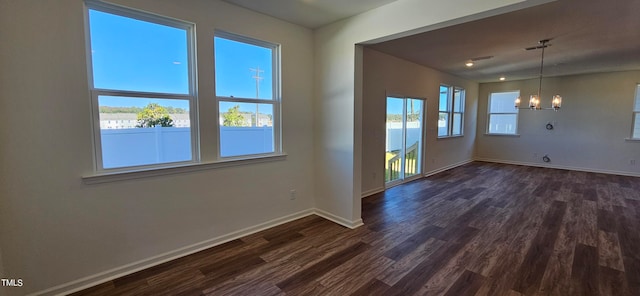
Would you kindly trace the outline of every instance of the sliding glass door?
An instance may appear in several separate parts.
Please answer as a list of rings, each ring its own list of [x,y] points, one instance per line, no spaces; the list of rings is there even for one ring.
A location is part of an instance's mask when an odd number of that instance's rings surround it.
[[[423,132],[422,132],[424,108],[424,100],[420,99],[393,97],[387,97],[386,136],[385,167],[385,181],[387,186],[402,182],[404,180],[421,175],[423,143]]]

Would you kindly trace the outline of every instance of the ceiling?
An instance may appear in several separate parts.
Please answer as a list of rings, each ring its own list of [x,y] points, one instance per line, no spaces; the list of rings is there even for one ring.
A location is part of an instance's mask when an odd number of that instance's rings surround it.
[[[223,0],[223,1],[240,6],[293,23],[314,29],[334,22],[378,7],[395,1],[397,0],[259,0]]]
[[[551,39],[550,46],[545,49],[544,76],[559,76],[577,74],[640,69],[640,0],[561,0],[526,9],[465,23],[368,46],[372,48],[416,63],[461,77],[480,82],[498,81],[499,77],[504,75],[508,80],[533,78],[539,76],[541,49],[528,51],[523,48],[537,46],[540,39]],[[465,62],[474,58],[489,56],[493,58],[476,61],[474,67],[466,68]]]
[[[380,43],[366,45],[371,48],[435,69],[478,82],[498,81],[499,76],[505,76],[507,80],[515,80],[533,78],[539,75],[541,50],[525,51],[527,47],[537,46],[540,39],[551,39],[550,46],[545,49],[544,77],[640,69],[640,0],[559,0],[553,2],[499,15]],[[222,0],[230,3],[310,28],[316,28],[395,1],[389,0]],[[476,61],[474,67],[468,68],[463,64],[470,59],[489,56],[493,58]]]

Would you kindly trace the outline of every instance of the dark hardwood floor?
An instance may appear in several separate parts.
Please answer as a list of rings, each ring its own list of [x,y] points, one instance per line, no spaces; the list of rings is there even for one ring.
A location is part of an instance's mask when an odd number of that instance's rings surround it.
[[[73,295],[447,295],[640,295],[640,178],[509,165],[475,162],[430,177],[392,188],[383,193],[363,199],[362,214],[365,226],[350,230],[316,216],[307,217],[81,291]]]

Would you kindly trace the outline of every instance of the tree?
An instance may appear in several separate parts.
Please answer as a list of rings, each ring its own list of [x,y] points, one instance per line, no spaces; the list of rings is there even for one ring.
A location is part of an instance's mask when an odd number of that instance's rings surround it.
[[[244,118],[240,112],[239,109],[240,105],[236,105],[233,107],[229,108],[227,112],[223,114],[223,126],[229,126],[236,127],[243,126],[244,124]]]
[[[138,123],[137,127],[141,128],[161,126],[162,127],[173,127],[173,121],[170,117],[169,114],[165,108],[156,103],[149,103],[143,110],[137,113],[137,117]]]

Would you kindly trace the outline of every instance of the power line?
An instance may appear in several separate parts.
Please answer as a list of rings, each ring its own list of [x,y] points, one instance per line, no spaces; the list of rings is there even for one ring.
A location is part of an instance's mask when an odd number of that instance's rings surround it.
[[[256,98],[259,98],[259,85],[261,80],[265,78],[259,75],[265,71],[263,70],[262,70],[258,67],[256,68],[250,68],[250,72],[251,71],[255,73],[254,76],[251,77],[256,80]]]
[[[250,68],[250,71],[254,72],[255,74],[251,77],[256,80],[256,99],[259,99],[259,89],[260,81],[265,78],[259,75],[265,71],[263,70],[262,70],[258,67],[254,68]],[[255,126],[258,127],[259,125],[259,104],[256,103],[256,105]]]

